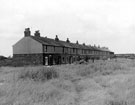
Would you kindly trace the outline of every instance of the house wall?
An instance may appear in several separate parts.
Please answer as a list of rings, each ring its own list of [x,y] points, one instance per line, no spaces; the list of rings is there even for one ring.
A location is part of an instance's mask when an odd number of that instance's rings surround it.
[[[13,54],[32,54],[43,53],[43,51],[42,44],[36,41],[30,37],[24,37],[14,45],[13,46]]]
[[[63,53],[63,47],[55,47],[55,53]]]
[[[44,45],[39,42],[35,40],[31,37],[24,37],[14,45],[13,46],[13,57],[15,62],[24,65],[29,65],[34,64],[32,65],[46,64],[50,65],[57,64],[62,64],[71,63],[78,60],[83,59],[98,59],[104,57],[104,56],[109,57],[110,55],[110,53],[106,51],[100,51],[87,49],[80,47],[81,48],[76,48],[72,47],[72,48],[51,45]],[[46,62],[47,60],[47,64]]]
[[[63,47],[57,46],[52,46],[44,45],[43,48],[43,52],[46,53],[61,53],[59,54],[63,53]]]
[[[15,66],[29,65],[42,65],[43,63],[43,54],[39,53],[40,54],[13,54],[13,61]]]
[[[45,52],[50,53],[54,53],[55,49],[54,51],[54,46],[45,46],[47,47],[47,51]]]
[[[70,48],[70,54],[73,54],[73,48]]]
[[[69,54],[70,52],[68,49],[70,48],[64,47],[64,54]]]

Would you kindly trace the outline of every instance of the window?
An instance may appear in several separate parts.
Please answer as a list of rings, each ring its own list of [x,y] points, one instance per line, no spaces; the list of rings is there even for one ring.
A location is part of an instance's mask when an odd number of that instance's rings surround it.
[[[76,49],[76,54],[78,54],[78,49]]]
[[[63,48],[63,54],[64,52],[64,46]]]
[[[55,45],[54,47],[54,53],[55,51]]]
[[[47,52],[47,46],[42,47],[44,48],[44,52]]]
[[[73,53],[75,53],[75,48],[73,48]]]
[[[63,62],[65,62],[65,58],[63,56]]]

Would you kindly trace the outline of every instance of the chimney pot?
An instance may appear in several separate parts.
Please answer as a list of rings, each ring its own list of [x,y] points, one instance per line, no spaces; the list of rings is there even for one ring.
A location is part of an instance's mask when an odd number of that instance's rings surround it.
[[[83,46],[85,46],[85,43],[83,43]]]
[[[40,37],[40,33],[38,29],[37,32],[36,30],[34,35],[37,37]]]
[[[30,28],[25,28],[24,35],[26,37],[30,36],[31,34]]]
[[[70,43],[69,38],[67,38],[66,42]]]
[[[55,40],[55,41],[59,41],[58,35],[56,35]]]
[[[76,44],[79,44],[78,40],[77,39]]]

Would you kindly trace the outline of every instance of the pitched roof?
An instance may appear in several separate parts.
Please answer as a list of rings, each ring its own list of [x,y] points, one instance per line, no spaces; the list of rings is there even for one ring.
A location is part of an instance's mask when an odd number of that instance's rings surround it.
[[[101,48],[100,47],[101,51],[111,52],[108,48]]]
[[[101,51],[101,49],[95,46],[92,46],[92,49],[96,51]]]
[[[72,45],[71,47],[70,43],[63,41],[59,40],[58,43],[62,44],[65,48],[66,47],[72,48]]]
[[[88,46],[86,45],[73,43],[60,40],[59,41],[55,41],[55,39],[51,39],[51,38],[44,37],[30,36],[32,38],[40,43],[44,45],[50,45],[63,47],[74,48],[87,49],[99,51],[107,51],[112,52],[108,49],[95,47],[96,46]]]
[[[59,40],[60,41],[55,41],[54,39],[43,37],[30,36],[30,37],[39,42],[46,45],[50,45],[57,46],[66,47],[73,48],[71,47],[79,48],[79,46],[78,45],[73,43],[69,43],[65,41]]]
[[[74,48],[80,48],[78,44],[74,43],[69,42],[71,43],[69,43],[71,47],[72,46]]]
[[[42,39],[44,38],[38,37],[30,36],[30,37],[39,42],[43,44],[50,45],[49,43],[48,43],[44,40]]]
[[[50,38],[42,37],[31,36],[31,38],[32,38],[37,41],[43,44],[48,45],[61,46],[63,46],[61,44],[56,42],[55,40]]]

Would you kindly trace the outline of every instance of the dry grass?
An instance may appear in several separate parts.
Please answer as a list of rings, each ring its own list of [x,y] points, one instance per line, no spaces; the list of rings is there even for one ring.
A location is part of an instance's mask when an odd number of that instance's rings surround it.
[[[128,105],[126,101],[124,100],[111,100],[107,102],[106,105]]]
[[[58,78],[59,77],[58,70],[53,67],[40,67],[36,68],[32,67],[27,67],[26,69],[25,67],[23,71],[22,69],[18,75],[18,78],[21,79],[30,79],[36,81],[42,81],[43,82],[54,78]]]
[[[62,65],[50,67],[36,66],[38,67],[15,67],[17,68],[11,67],[1,67],[0,70],[0,105],[135,105],[135,69],[135,60],[123,59],[116,59],[118,60],[102,61],[95,61],[94,63],[80,64]]]

